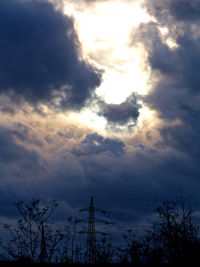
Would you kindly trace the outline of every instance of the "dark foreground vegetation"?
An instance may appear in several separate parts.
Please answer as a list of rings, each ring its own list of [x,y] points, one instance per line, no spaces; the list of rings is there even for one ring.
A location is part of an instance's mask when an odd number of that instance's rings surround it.
[[[200,262],[200,236],[199,227],[194,222],[192,209],[187,206],[185,201],[182,198],[176,201],[171,201],[165,202],[157,209],[158,219],[145,232],[143,237],[137,237],[133,230],[129,230],[122,234],[123,242],[117,245],[113,242],[111,236],[103,235],[102,239],[96,241],[95,252],[95,264],[102,264],[106,265],[117,264],[138,265],[185,264],[190,264],[193,262]],[[62,231],[55,228],[54,224],[51,220],[53,214],[58,204],[54,201],[43,207],[38,199],[27,202],[21,201],[15,204],[20,216],[16,224],[5,224],[4,227],[8,234],[8,240],[0,242],[1,250],[1,259],[0,266],[27,266],[31,265],[40,266],[65,266],[71,264],[88,264],[88,257],[87,246],[81,247],[78,241],[75,244],[76,226],[76,220],[69,220],[69,224]]]

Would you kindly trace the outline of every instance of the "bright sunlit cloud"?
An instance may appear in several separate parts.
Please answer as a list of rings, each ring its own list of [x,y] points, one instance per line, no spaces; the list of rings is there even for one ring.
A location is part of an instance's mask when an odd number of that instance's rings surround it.
[[[96,91],[97,96],[104,100],[109,104],[119,104],[123,102],[133,93],[137,93],[144,96],[148,91],[148,85],[149,71],[145,66],[147,54],[142,46],[135,46],[131,45],[131,38],[134,28],[138,27],[140,23],[147,23],[152,19],[141,6],[139,1],[102,1],[98,1],[90,5],[78,4],[72,1],[66,1],[65,13],[70,16],[74,16],[75,25],[82,48],[84,58],[96,66],[104,71],[101,85]],[[69,118],[98,131],[103,131],[106,127],[106,120],[99,116],[88,107],[80,113],[71,113]],[[141,109],[141,114],[144,112]]]
[[[138,26],[142,22],[148,22],[150,19],[149,15],[142,9],[138,3],[131,3],[120,1],[107,1],[103,2],[98,2],[83,10],[84,9],[79,10],[73,3],[66,3],[65,12],[66,14],[74,16],[83,51],[85,57],[104,70],[103,81],[96,94],[103,97],[107,103],[113,103],[118,104],[124,101],[132,92],[136,92],[140,94],[145,94],[147,90],[147,82],[148,74],[143,71],[142,67],[141,67],[144,55],[144,51],[138,50],[130,46],[130,36],[134,28]]]
[[[81,126],[82,124],[83,128],[86,124],[88,128],[94,131],[98,131],[100,133],[104,134],[104,130],[106,126],[106,122],[105,118],[101,117],[100,117],[89,109],[90,108],[86,108],[80,113],[75,112],[71,112],[68,116],[68,120],[72,122],[76,122]]]

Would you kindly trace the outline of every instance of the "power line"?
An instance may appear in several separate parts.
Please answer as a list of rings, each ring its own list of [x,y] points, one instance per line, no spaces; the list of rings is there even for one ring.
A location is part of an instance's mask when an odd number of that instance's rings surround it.
[[[160,199],[156,199],[150,198],[152,199],[148,198],[150,199],[146,198],[133,198],[127,197],[129,198],[125,197],[118,197],[106,196],[102,196],[96,195],[95,198],[98,199],[112,199],[116,200],[114,199],[121,200],[133,201],[148,202],[162,202],[167,200],[167,198],[165,199],[166,198]]]

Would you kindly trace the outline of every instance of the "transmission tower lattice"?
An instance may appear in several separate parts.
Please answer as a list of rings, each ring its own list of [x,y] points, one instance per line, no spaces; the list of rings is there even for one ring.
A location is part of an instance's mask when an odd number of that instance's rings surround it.
[[[76,221],[79,222],[86,222],[88,223],[88,227],[87,231],[81,231],[78,233],[86,233],[87,235],[87,259],[88,263],[95,263],[96,261],[96,234],[99,233],[104,235],[108,234],[100,231],[96,231],[95,226],[96,222],[107,224],[105,225],[114,224],[111,222],[98,219],[95,218],[95,212],[100,212],[104,214],[109,213],[111,213],[102,209],[99,209],[94,206],[94,202],[93,197],[91,197],[90,202],[89,208],[84,208],[79,210],[82,211],[87,211],[88,213],[88,219],[84,220],[85,219],[80,219]]]

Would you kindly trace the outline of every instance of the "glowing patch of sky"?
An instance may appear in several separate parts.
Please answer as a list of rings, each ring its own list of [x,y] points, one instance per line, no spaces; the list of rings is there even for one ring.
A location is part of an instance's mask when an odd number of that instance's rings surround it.
[[[142,51],[137,50],[130,46],[130,35],[134,27],[136,27],[142,22],[147,22],[151,19],[140,6],[133,1],[133,3],[126,3],[122,1],[106,1],[104,2],[99,2],[85,9],[78,10],[73,3],[66,4],[65,13],[69,15],[73,15],[75,18],[79,36],[85,56],[95,64],[104,69],[103,81],[97,92],[98,95],[103,97],[107,103],[113,103],[117,104],[122,102],[133,92],[137,92],[143,95],[147,90],[147,74],[141,69],[142,59]]]
[[[98,67],[104,70],[103,79],[100,87],[96,91],[97,95],[102,98],[108,103],[120,104],[130,95],[134,92],[141,94],[147,94],[148,70],[144,71],[144,65],[146,54],[143,47],[134,47],[131,44],[131,36],[133,29],[138,27],[140,23],[149,21],[152,19],[139,4],[140,1],[99,1],[90,5],[82,5],[75,2],[66,0],[65,13],[75,18],[75,23],[76,27],[82,47],[83,56]],[[98,131],[106,129],[106,120],[100,117],[88,107],[84,109],[81,113],[71,113],[70,118],[86,125]]]

